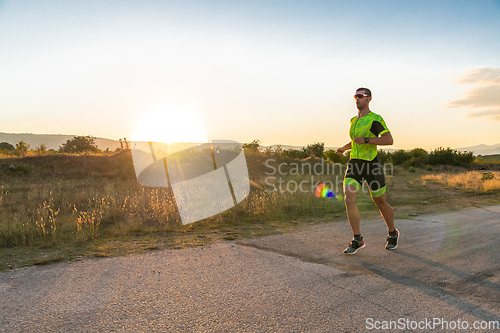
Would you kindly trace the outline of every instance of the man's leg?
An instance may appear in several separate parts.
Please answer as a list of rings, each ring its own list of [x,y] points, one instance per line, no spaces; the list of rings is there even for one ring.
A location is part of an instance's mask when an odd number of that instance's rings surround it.
[[[395,231],[394,230],[394,213],[392,208],[388,203],[386,197],[386,193],[385,193],[378,197],[372,197],[373,202],[375,203],[381,214],[387,226],[389,232]]]
[[[378,197],[371,197],[378,208],[383,218],[386,223],[388,230],[388,235],[386,239],[387,243],[386,245],[386,249],[391,250],[395,250],[398,246],[398,240],[400,236],[399,230],[394,228],[394,215],[392,207],[388,204],[386,198],[386,193]]]
[[[364,242],[360,234],[360,214],[356,203],[356,199],[358,192],[358,190],[356,186],[348,184],[344,185],[344,194],[347,214],[353,235],[353,239],[350,244],[349,247],[344,250],[344,253],[349,254],[355,254],[358,250],[366,247]]]
[[[359,210],[356,203],[356,199],[358,194],[358,189],[353,185],[344,185],[344,196],[346,208],[347,215],[353,235],[360,235],[360,215]]]

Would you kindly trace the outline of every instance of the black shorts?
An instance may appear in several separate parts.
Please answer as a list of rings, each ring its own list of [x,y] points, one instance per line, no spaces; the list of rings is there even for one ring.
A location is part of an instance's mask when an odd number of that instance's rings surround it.
[[[380,158],[376,157],[372,161],[368,161],[360,159],[353,159],[349,160],[344,179],[344,185],[354,185],[359,191],[365,181],[366,181],[369,186],[370,192],[373,197],[378,197],[385,193],[386,188],[384,171]]]

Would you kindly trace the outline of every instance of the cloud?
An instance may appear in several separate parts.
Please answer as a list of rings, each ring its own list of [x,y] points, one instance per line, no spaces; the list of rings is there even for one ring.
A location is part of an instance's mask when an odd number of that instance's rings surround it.
[[[478,87],[470,89],[465,92],[465,96],[458,100],[450,102],[448,107],[463,107],[468,106],[473,108],[482,107],[500,107],[500,84],[496,85],[482,85]]]
[[[486,84],[500,84],[500,68],[480,68],[474,69],[469,71],[465,74],[459,79],[458,84],[464,85],[477,84],[481,83]]]
[[[467,90],[462,98],[449,102],[447,106],[449,108],[461,108],[465,107],[474,109],[481,108],[487,108],[489,109],[477,111],[473,110],[469,112],[468,117],[473,118],[485,118],[491,120],[500,121],[500,68],[478,68],[467,72],[459,78],[457,84],[464,85],[474,85],[475,87]]]
[[[481,111],[473,112],[469,112],[466,117],[473,118],[486,118],[492,120],[500,121],[500,108],[498,109],[493,109]]]

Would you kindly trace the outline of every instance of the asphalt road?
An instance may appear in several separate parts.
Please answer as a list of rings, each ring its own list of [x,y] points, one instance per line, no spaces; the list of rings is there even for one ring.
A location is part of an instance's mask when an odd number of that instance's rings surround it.
[[[316,225],[307,231],[189,249],[156,251],[148,254],[114,258],[93,259],[72,263],[62,263],[41,267],[30,267],[0,274],[0,332],[348,332],[381,331],[389,324],[399,332],[412,331],[463,331],[490,332],[499,332],[491,326],[500,321],[500,205],[436,215],[419,216],[411,220],[397,220],[396,224],[401,232],[400,246],[394,251],[384,250],[386,230],[382,220],[362,221],[362,230],[367,247],[352,256],[341,253],[350,241],[350,230],[347,222]]]

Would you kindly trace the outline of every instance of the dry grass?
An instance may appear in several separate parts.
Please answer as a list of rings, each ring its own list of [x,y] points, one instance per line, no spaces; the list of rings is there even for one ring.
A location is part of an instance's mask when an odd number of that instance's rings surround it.
[[[448,187],[473,192],[491,192],[500,190],[500,172],[492,171],[493,172],[470,171],[469,172],[456,174],[448,173],[433,174],[422,176],[421,180],[428,181],[432,181],[440,183]]]
[[[140,186],[135,178],[130,152],[125,152],[112,156],[86,156],[56,155],[27,157],[0,161],[0,179],[3,184],[0,188],[0,248],[10,248],[18,246],[59,246],[72,242],[81,244],[98,239],[110,239],[127,235],[135,235],[178,231],[184,228],[171,190],[164,188],[149,188]],[[304,216],[317,216],[343,211],[343,204],[328,199],[316,198],[310,176],[276,178],[273,182],[283,181],[293,184],[302,184],[303,191],[269,191],[270,185],[261,176],[265,170],[263,155],[247,157],[251,179],[258,179],[247,198],[232,209],[198,223],[208,225],[215,224],[221,226],[232,224],[258,223],[262,221],[283,220]],[[329,179],[316,177],[316,181]]]
[[[321,161],[285,159],[259,154],[245,154],[252,186],[248,197],[232,209],[199,222],[183,226],[171,190],[163,188],[149,188],[140,186],[136,179],[130,152],[123,152],[112,156],[91,156],[52,155],[5,159],[0,161],[0,271],[21,266],[59,261],[63,258],[76,259],[86,256],[106,256],[168,248],[176,249],[191,246],[207,245],[217,241],[260,236],[295,230],[317,222],[339,219],[346,220],[344,202],[316,197],[314,191],[316,183],[342,181],[342,170],[325,175],[293,175],[294,163],[307,170],[314,169],[313,164]],[[493,193],[474,200],[473,205],[481,204],[478,200],[490,200],[487,204],[494,204],[500,187],[500,173],[469,172],[429,174],[422,170],[412,173],[398,168],[396,177],[388,177],[388,197],[400,219],[419,213],[431,213],[445,206],[455,210],[453,197],[462,209],[469,195],[466,191]],[[358,196],[358,205],[364,217],[374,217],[379,214],[367,193]],[[269,175],[271,165],[276,168],[281,164],[284,176]],[[341,195],[342,190],[333,185],[333,191]],[[301,185],[305,191],[293,191],[297,185]],[[443,185],[464,191],[447,190]],[[284,190],[270,192],[274,186]]]

